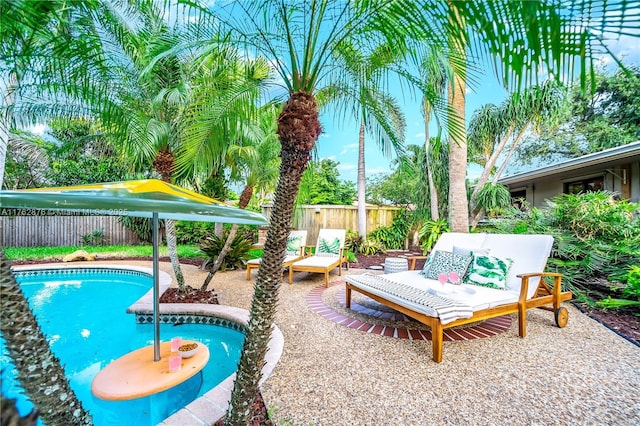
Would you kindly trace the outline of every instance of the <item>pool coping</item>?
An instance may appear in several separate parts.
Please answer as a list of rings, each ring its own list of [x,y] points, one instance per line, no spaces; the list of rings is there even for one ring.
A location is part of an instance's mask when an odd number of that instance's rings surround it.
[[[230,400],[236,374],[234,373],[228,377],[218,385],[162,421],[158,425],[166,426],[201,425],[210,425],[215,423],[226,415]],[[161,304],[159,306],[159,315],[173,315],[178,314],[211,316],[216,317],[240,324],[246,328],[249,320],[249,311],[238,307],[219,305],[184,303]],[[153,276],[153,269],[145,267],[124,265],[89,265],[67,264],[37,264],[35,265],[20,265],[11,267],[14,271],[31,270],[64,269],[106,269],[131,270],[144,273]],[[270,376],[282,355],[284,346],[284,336],[280,329],[274,324],[272,329],[259,386]],[[149,314],[153,312],[153,288],[127,309],[127,313],[140,314]],[[159,297],[171,286],[172,280],[171,276],[165,272],[159,270]]]

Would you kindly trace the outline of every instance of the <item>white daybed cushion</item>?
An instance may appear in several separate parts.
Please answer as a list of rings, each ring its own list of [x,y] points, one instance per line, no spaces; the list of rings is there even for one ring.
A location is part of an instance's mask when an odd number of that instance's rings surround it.
[[[521,279],[517,277],[518,274],[529,273],[538,273],[543,272],[553,244],[553,237],[549,235],[517,235],[495,234],[487,234],[483,244],[483,248],[489,248],[492,256],[503,258],[510,258],[514,261],[507,275],[507,289],[514,292],[519,292],[521,285]],[[529,280],[527,299],[529,299],[533,297],[537,289],[539,278]]]
[[[426,278],[417,271],[404,271],[391,274],[385,274],[385,278],[395,282],[411,286],[430,293],[470,306],[473,312],[480,310],[505,304],[517,302],[519,297],[519,293],[511,291],[500,290],[491,288],[465,284],[459,285],[448,284],[442,285],[439,281]],[[404,305],[395,299],[394,301],[399,304]]]

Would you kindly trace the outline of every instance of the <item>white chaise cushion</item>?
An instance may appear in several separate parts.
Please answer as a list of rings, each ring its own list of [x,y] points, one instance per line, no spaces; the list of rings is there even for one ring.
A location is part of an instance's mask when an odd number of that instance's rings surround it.
[[[519,295],[517,292],[501,290],[471,285],[458,285],[448,284],[442,285],[436,280],[426,278],[417,271],[404,271],[399,273],[385,274],[385,278],[391,281],[411,286],[416,288],[469,306],[474,312],[480,310],[505,304],[517,302]],[[394,297],[394,302],[398,303],[402,305],[402,301]]]
[[[553,243],[553,237],[549,235],[527,235],[487,234],[483,244],[483,248],[489,248],[492,256],[504,258],[512,258],[513,262],[507,276],[507,289],[516,292],[520,292],[521,279],[517,277],[518,274],[529,273],[539,273],[544,271]],[[532,298],[536,291],[540,278],[530,279],[528,290],[527,298]]]

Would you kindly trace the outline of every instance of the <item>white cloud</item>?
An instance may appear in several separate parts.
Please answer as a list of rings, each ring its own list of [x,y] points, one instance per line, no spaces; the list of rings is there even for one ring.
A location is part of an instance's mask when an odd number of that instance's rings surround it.
[[[383,167],[380,167],[376,168],[370,168],[366,169],[366,175],[368,176],[372,176],[376,174],[383,173],[388,173],[392,170],[391,169],[387,167],[388,168]]]
[[[423,132],[419,133],[418,132],[415,136],[416,138],[420,138],[424,139],[425,135],[425,133]]]

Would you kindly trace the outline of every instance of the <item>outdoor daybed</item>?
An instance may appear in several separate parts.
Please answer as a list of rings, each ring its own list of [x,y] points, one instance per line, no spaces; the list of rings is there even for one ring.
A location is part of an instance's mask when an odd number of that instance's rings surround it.
[[[422,271],[407,271],[382,275],[365,274],[346,277],[346,307],[350,309],[352,290],[361,293],[410,317],[430,327],[432,336],[433,361],[442,362],[443,330],[449,328],[507,314],[518,313],[519,337],[526,337],[526,310],[537,307],[554,311],[557,326],[563,328],[568,322],[568,312],[560,303],[572,298],[571,292],[561,290],[562,274],[545,273],[544,269],[553,244],[553,237],[548,235],[520,235],[445,233],[437,241]],[[441,284],[438,280],[438,274],[457,271],[463,284]],[[551,277],[553,284],[546,284],[540,277]]]

